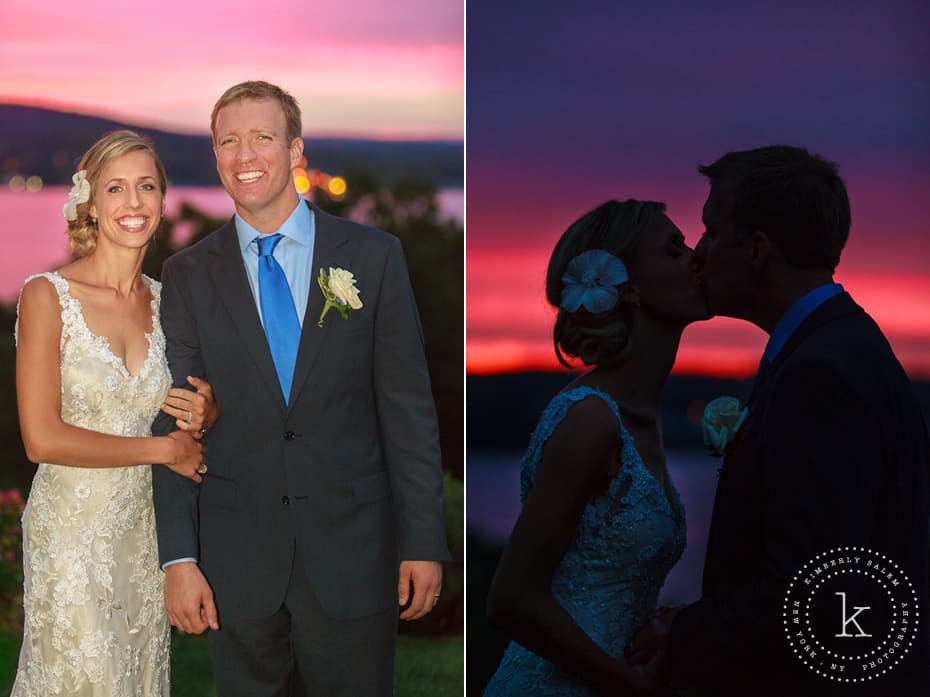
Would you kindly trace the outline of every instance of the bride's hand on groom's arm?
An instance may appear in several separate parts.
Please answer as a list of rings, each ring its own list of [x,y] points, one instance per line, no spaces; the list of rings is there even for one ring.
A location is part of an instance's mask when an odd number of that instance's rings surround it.
[[[171,625],[186,633],[200,634],[208,628],[215,630],[219,629],[218,617],[212,591],[196,562],[178,562],[165,568],[165,605]]]
[[[202,437],[204,431],[214,425],[218,417],[219,413],[213,394],[211,385],[206,381],[200,378],[188,376],[187,381],[196,391],[185,388],[172,388],[168,393],[161,407],[162,411],[176,418],[176,424],[179,429],[191,433],[193,437],[198,439]]]
[[[206,447],[194,439],[191,434],[175,431],[166,436],[170,451],[163,464],[177,474],[192,480],[196,483],[201,484],[203,468],[206,458]]]

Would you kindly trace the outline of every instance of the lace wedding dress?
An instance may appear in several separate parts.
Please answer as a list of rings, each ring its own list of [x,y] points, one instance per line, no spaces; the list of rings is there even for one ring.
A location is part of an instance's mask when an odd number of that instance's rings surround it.
[[[659,592],[668,573],[684,551],[686,536],[684,510],[676,490],[671,503],[662,486],[645,466],[629,433],[622,423],[618,406],[606,393],[589,387],[579,387],[556,395],[544,412],[531,438],[529,447],[521,463],[521,501],[525,502],[532,487],[544,445],[574,403],[592,396],[606,401],[618,420],[622,439],[621,468],[610,484],[606,493],[590,501],[584,511],[572,541],[552,579],[552,592],[560,604],[601,649],[620,660],[634,632],[655,608]],[[485,690],[484,697],[587,697],[595,695],[581,680],[512,641],[507,648],[500,665]]]
[[[48,697],[52,695],[77,695],[91,697],[169,697],[169,627],[163,603],[163,574],[158,565],[150,466],[83,468],[41,463],[36,472],[23,518],[25,631],[12,697]],[[61,417],[67,424],[119,436],[150,436],[150,427],[171,384],[164,356],[164,340],[159,321],[160,283],[147,278],[152,296],[152,327],[147,358],[138,376],[131,375],[104,338],[92,334],[85,321],[80,302],[70,295],[68,281],[54,273],[42,274],[57,290],[62,310],[61,361]]]

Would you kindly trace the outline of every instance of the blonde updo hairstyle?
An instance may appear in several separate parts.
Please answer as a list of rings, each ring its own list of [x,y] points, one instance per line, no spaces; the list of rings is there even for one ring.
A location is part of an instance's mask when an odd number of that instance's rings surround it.
[[[551,256],[546,277],[546,299],[558,312],[553,332],[553,342],[557,358],[564,367],[573,368],[565,356],[578,358],[587,366],[608,366],[622,363],[632,351],[632,317],[635,305],[623,301],[621,283],[621,298],[612,309],[595,314],[582,307],[572,313],[561,307],[564,285],[562,279],[568,265],[578,255],[589,250],[605,250],[624,262],[631,277],[640,241],[649,225],[665,211],[665,203],[630,199],[623,201],[608,201],[582,216],[569,227],[559,240]]]
[[[152,142],[146,137],[129,130],[118,130],[106,134],[90,147],[80,161],[77,170],[86,170],[86,178],[90,186],[90,198],[85,202],[77,205],[77,218],[73,221],[68,221],[67,230],[71,251],[78,256],[86,256],[92,253],[96,247],[98,231],[96,219],[89,214],[94,203],[97,180],[104,169],[108,164],[122,156],[137,150],[147,152],[153,159],[156,167],[163,199],[167,189],[167,179],[164,165],[156,153]]]

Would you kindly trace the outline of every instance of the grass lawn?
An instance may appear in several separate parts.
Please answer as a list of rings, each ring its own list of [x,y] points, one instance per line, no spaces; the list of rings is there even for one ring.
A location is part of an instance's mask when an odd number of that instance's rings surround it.
[[[0,693],[3,697],[7,697],[12,687],[12,682],[15,675],[20,645],[20,638],[5,632],[0,632]]]
[[[464,641],[462,635],[437,639],[400,636],[397,646],[394,694],[398,697],[461,697],[464,691]],[[172,697],[216,697],[206,636],[174,636],[172,646]],[[11,688],[19,650],[19,638],[0,632],[0,696],[7,697]]]
[[[464,636],[436,638],[427,638],[399,636],[396,658],[394,682],[394,694],[398,697],[461,697],[464,693]]]

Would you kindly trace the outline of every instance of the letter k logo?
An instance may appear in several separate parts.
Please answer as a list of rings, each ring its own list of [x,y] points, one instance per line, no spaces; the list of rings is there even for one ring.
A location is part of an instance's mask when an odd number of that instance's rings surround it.
[[[871,609],[870,606],[854,606],[855,611],[851,616],[847,617],[846,610],[846,592],[836,592],[835,595],[841,596],[841,605],[842,633],[834,635],[837,637],[847,638],[848,637],[858,638],[863,637],[871,637],[871,635],[864,632],[856,618],[863,610]],[[859,633],[857,634],[851,634],[847,633],[847,628],[850,623],[854,624]]]

